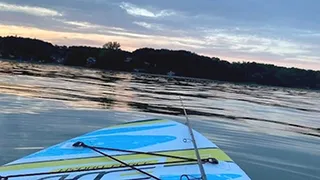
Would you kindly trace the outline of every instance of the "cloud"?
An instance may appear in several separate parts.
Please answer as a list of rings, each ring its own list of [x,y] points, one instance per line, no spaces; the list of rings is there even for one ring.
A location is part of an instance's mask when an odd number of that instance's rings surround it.
[[[299,56],[291,58],[285,58],[285,60],[293,60],[307,62],[319,63],[320,61],[320,56],[304,55],[299,55]]]
[[[58,21],[62,22],[62,23],[74,26],[81,28],[101,28],[102,26],[95,24],[89,23],[91,22],[77,21],[71,21],[59,19],[55,19]]]
[[[99,32],[103,32],[107,34],[117,35],[120,36],[134,38],[151,38],[154,36],[142,34],[130,32],[117,31],[103,30],[105,31],[101,31]]]
[[[87,3],[90,2],[88,3],[102,4],[107,4],[110,2],[107,0],[72,0],[75,1]]]
[[[163,29],[162,25],[153,23],[150,23],[138,21],[134,21],[133,24],[135,24],[139,26],[143,27],[147,29],[158,30],[163,30]]]
[[[195,49],[204,49],[205,47],[205,46],[194,44],[188,42],[178,41],[173,41],[172,43],[173,45],[177,45],[179,47],[183,47]]]
[[[193,38],[185,37],[173,37],[167,36],[151,35],[143,34],[139,33],[129,32],[125,30],[121,31],[109,29],[101,29],[100,31],[91,33],[73,32],[59,31],[47,30],[31,27],[25,26],[3,25],[0,24],[0,36],[5,35],[16,35],[26,37],[33,37],[60,44],[73,45],[79,44],[79,40],[88,42],[89,39],[91,44],[84,44],[86,45],[99,46],[102,44],[111,40],[120,42],[125,50],[128,45],[128,50],[132,50],[133,48],[150,47],[156,47],[161,48],[168,47],[178,44],[182,46],[176,48],[181,49],[183,45],[185,47],[199,47],[202,41]],[[68,37],[67,39],[64,37]]]
[[[177,13],[171,10],[163,10],[155,12],[153,12],[150,10],[136,6],[136,5],[127,2],[123,2],[120,4],[120,8],[124,9],[127,13],[133,16],[139,16],[153,18],[157,18],[171,16],[176,14]]]
[[[309,46],[301,46],[296,43],[285,40],[276,39],[245,34],[236,34],[224,32],[222,29],[215,31],[215,34],[206,34],[197,36],[184,36],[154,35],[146,33],[140,33],[126,29],[121,30],[117,30],[112,27],[101,26],[97,29],[90,29],[85,31],[53,30],[46,30],[38,28],[24,26],[0,25],[0,36],[7,35],[17,35],[19,36],[37,38],[61,45],[84,45],[101,47],[105,42],[112,41],[120,42],[124,50],[132,51],[138,48],[144,47],[178,49],[184,49],[206,55],[211,56],[219,57],[223,59],[235,61],[252,61],[270,63],[285,66],[292,66],[320,70],[320,65],[318,53],[311,52],[305,53],[309,51]],[[89,26],[88,23],[73,21],[77,23],[68,23],[74,26],[80,25]],[[283,54],[282,50],[287,48],[285,56],[280,56]],[[300,46],[302,52],[298,51]],[[212,39],[206,39],[210,37]]]
[[[101,33],[111,31],[125,31],[125,29],[118,27],[107,26],[96,24],[91,23],[86,21],[74,21],[63,19],[58,19],[52,18],[52,20],[54,20],[58,22],[60,22],[64,24],[69,25],[76,28],[77,29],[71,28],[65,28],[67,29],[71,29],[76,31],[77,32],[80,30],[84,30],[92,32],[99,32]]]
[[[65,25],[66,24],[72,25],[84,28],[92,28],[101,27],[98,25],[92,24],[88,22],[73,21],[64,21]]]
[[[297,31],[299,32],[295,34],[302,37],[308,37],[315,38],[313,37],[319,38],[320,36],[320,32],[318,31],[304,30],[299,30],[301,31]]]
[[[63,16],[63,14],[57,11],[50,9],[41,7],[31,6],[25,6],[14,4],[10,4],[2,2],[0,2],[0,11],[15,12],[28,14],[36,16]]]
[[[269,53],[274,55],[283,56],[292,55],[305,54],[310,52],[309,46],[283,39],[269,37],[265,37],[257,35],[251,34],[237,34],[225,32],[221,30],[213,31],[204,36],[205,42],[210,46],[219,45],[223,45],[227,49],[238,52],[245,52],[249,54],[252,53]]]

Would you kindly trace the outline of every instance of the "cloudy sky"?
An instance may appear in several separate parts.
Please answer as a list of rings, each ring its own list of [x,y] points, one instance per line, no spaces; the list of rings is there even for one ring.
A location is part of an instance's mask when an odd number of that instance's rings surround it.
[[[131,51],[138,48],[145,47],[176,49],[182,49],[231,61],[252,61],[275,64],[283,66],[320,70],[320,15],[319,10],[320,0],[169,0],[126,0],[122,1],[112,0],[0,0],[0,36],[14,35],[39,38],[60,45],[81,45],[100,46],[109,41],[117,41],[121,43],[123,49]]]

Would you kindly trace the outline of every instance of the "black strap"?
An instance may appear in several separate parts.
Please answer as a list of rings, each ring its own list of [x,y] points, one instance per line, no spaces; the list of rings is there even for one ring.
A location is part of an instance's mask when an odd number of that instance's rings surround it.
[[[157,180],[159,180],[159,178],[155,177],[152,175],[143,171],[144,172],[141,172],[142,170],[135,167],[115,158],[100,151],[98,149],[113,151],[125,152],[129,153],[140,154],[152,155],[162,157],[166,157],[178,159],[182,160],[184,161],[169,162],[172,163],[193,162],[197,162],[197,159],[182,157],[157,153],[151,152],[143,152],[137,151],[125,150],[113,148],[100,147],[92,146],[87,145],[82,142],[77,142],[72,145],[75,147],[85,147],[91,149],[96,152],[112,159],[128,167],[129,167]],[[22,177],[33,176],[42,175],[55,174],[59,174],[64,172],[43,172],[41,173],[37,173],[23,174],[4,176],[0,176],[0,180],[7,180],[10,178]],[[217,164],[219,163],[217,159],[213,158],[209,158],[200,160],[204,163]],[[87,171],[85,170],[77,170],[73,171],[69,171],[72,172],[76,172]],[[157,163],[160,164],[164,164],[162,163]],[[181,176],[184,177],[186,176]]]
[[[104,153],[93,147],[89,146],[82,142],[77,142],[72,145],[75,147],[83,147],[88,148],[94,151],[107,157],[124,165],[140,172],[143,174],[144,174],[150,177],[155,179],[156,180],[160,180],[160,178],[156,177],[153,175],[131,165],[126,163],[126,162],[120,160],[109,155]]]
[[[8,180],[8,177],[6,177],[0,176],[0,180]]]
[[[88,146],[92,148],[105,150],[114,151],[124,152],[138,154],[143,154],[157,156],[162,157],[166,157],[178,159],[189,161],[197,161],[197,159],[190,158],[177,156],[164,154],[157,153],[151,152],[143,152],[137,151],[127,150],[112,148],[101,147],[93,146]],[[220,162],[215,158],[208,158],[206,159],[202,159],[200,160],[204,163],[218,164]],[[78,142],[76,143],[80,143],[82,142]]]
[[[201,177],[199,178],[188,175],[184,174],[180,176],[180,180],[183,180],[184,178],[184,177],[188,180],[201,180],[202,178]]]

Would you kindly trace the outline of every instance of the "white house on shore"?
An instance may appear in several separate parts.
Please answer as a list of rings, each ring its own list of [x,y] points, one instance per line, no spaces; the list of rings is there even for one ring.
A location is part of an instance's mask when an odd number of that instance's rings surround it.
[[[90,58],[87,58],[86,62],[88,66],[94,65],[96,63],[96,59],[92,57],[88,57]]]
[[[124,62],[128,63],[132,61],[132,58],[131,57],[127,57],[124,61]]]
[[[166,73],[168,74],[166,75],[170,76],[174,76],[176,73],[172,71],[170,71]]]

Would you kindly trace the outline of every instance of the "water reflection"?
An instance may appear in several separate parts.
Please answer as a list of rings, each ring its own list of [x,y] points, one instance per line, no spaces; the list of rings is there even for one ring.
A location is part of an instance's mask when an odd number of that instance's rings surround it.
[[[124,111],[135,111],[173,115],[182,115],[180,101],[178,97],[181,96],[186,105],[189,115],[198,116],[202,118],[216,118],[235,121],[244,122],[251,125],[260,131],[264,129],[267,133],[270,127],[287,131],[292,131],[307,135],[318,137],[320,136],[320,120],[316,117],[320,117],[320,93],[315,91],[289,89],[248,85],[240,85],[203,80],[178,78],[174,79],[169,79],[163,76],[155,76],[143,74],[136,74],[113,72],[105,72],[97,70],[90,70],[82,68],[74,68],[59,66],[46,66],[31,64],[21,64],[4,62],[0,62],[1,67],[0,74],[0,93],[18,95],[22,97],[49,99],[61,102],[71,107],[76,108],[110,109]]]
[[[206,80],[186,79],[179,78],[175,80],[160,76],[101,71],[59,66],[46,66],[31,64],[21,64],[4,62],[0,62],[0,155],[0,165],[36,151],[35,147],[46,147],[87,132],[105,127],[109,125],[136,119],[155,117],[172,119],[184,122],[179,96],[183,99],[194,128],[216,143],[222,148],[254,179],[319,179],[320,135],[320,93],[315,91],[215,82]]]

